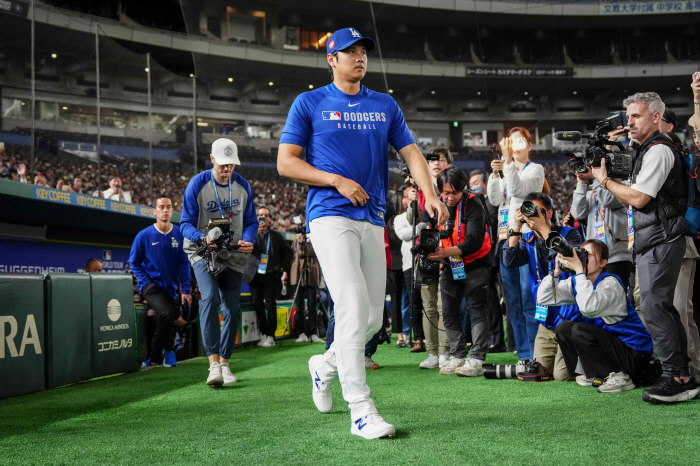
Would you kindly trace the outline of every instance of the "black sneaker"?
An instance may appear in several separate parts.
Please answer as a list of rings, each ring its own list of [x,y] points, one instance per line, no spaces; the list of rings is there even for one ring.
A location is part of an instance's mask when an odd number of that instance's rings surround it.
[[[694,378],[694,377],[691,376],[688,381],[682,384],[682,388],[687,392],[689,396],[689,400],[694,398],[697,397],[700,392],[697,387],[697,384]]]
[[[652,388],[643,391],[642,396],[643,401],[658,404],[666,404],[691,400],[692,391],[697,395],[697,389],[689,389],[687,392],[684,384],[677,382],[672,377],[661,377]]]

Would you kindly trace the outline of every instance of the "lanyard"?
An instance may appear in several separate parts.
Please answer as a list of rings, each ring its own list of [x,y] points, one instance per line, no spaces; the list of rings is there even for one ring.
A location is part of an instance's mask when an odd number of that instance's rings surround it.
[[[504,189],[504,193],[503,200],[504,204],[506,203],[507,191],[507,184],[506,182]],[[520,173],[521,175],[530,163],[530,161],[528,161],[523,168]]]
[[[270,245],[270,239],[271,235],[269,231],[268,233],[268,237],[266,251],[265,255],[269,255]]]
[[[461,236],[462,229],[461,216],[461,211],[462,199],[460,199],[459,204],[458,204],[456,213],[458,224],[458,241]],[[452,246],[455,246],[452,238],[450,238],[450,242],[452,243]],[[443,203],[445,203],[444,199],[443,198]]]
[[[219,210],[221,217],[225,218],[221,202],[218,193],[217,185],[214,179],[213,172],[212,168],[212,184],[213,184]],[[232,190],[231,177],[229,177],[229,217],[231,220],[232,214]]]

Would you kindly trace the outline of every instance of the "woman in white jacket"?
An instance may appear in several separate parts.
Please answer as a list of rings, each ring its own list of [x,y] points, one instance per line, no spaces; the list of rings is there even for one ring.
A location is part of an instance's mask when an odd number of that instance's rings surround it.
[[[532,145],[531,135],[526,128],[516,127],[508,131],[502,143],[503,160],[495,160],[491,162],[492,174],[487,187],[489,202],[493,205],[498,205],[499,221],[498,235],[499,243],[496,253],[501,254],[503,244],[506,240],[515,220],[515,212],[522,204],[523,198],[532,192],[542,192],[545,182],[545,173],[542,165],[531,162],[529,156]],[[501,274],[518,356],[521,361],[533,360],[534,342],[538,329],[539,323],[535,318],[535,300],[531,291],[528,265],[515,269],[508,269],[501,262]],[[530,230],[524,225],[521,232],[525,233]],[[499,172],[503,173],[503,178],[500,177]]]

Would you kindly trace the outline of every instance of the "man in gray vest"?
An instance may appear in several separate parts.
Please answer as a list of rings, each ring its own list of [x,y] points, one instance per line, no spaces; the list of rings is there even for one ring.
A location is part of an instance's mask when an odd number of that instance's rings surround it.
[[[666,107],[657,93],[636,93],[624,100],[628,121],[629,137],[639,143],[631,187],[608,178],[604,160],[598,168],[592,168],[592,173],[604,189],[608,190],[621,202],[630,206],[629,215],[631,220],[629,240],[633,242],[638,270],[641,296],[641,310],[647,327],[652,337],[655,351],[662,363],[663,375],[656,384],[642,393],[642,400],[653,403],[673,403],[687,400],[697,393],[695,380],[689,375],[687,348],[687,337],[678,312],[673,305],[674,292],[685,250],[685,230],[686,192],[685,173],[679,153],[670,146],[671,139],[659,130],[659,123]]]

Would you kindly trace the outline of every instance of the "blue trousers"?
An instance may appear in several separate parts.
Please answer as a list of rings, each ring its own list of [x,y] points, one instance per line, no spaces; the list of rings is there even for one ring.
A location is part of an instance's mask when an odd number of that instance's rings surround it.
[[[515,340],[515,344],[519,359],[527,359],[532,360],[534,353],[534,343],[540,323],[535,318],[535,304],[530,285],[529,267],[527,264],[519,268],[507,268],[501,262],[501,273],[505,297],[508,305],[508,313],[511,323]]]
[[[215,277],[209,273],[203,259],[192,265],[202,297],[199,304],[200,322],[202,333],[203,347],[208,355],[218,354],[224,359],[229,359],[233,351],[239,323],[239,304],[242,280],[242,273],[231,270],[226,270]],[[223,321],[220,327],[218,312],[220,306],[223,316]]]

